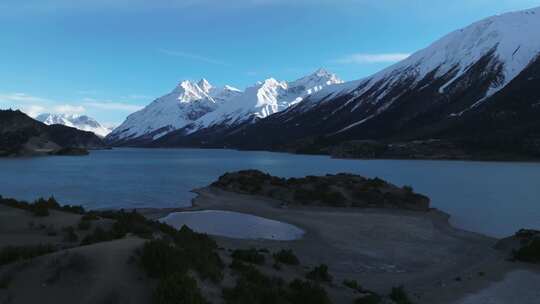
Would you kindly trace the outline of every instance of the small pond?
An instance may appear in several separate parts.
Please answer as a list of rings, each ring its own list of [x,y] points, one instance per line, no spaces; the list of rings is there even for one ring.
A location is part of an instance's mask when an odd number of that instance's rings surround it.
[[[256,216],[236,212],[224,211],[205,210],[201,211],[180,212],[172,213],[159,220],[176,228],[180,228],[185,225],[197,232],[232,238],[247,239],[264,239],[286,241],[295,240],[303,237],[304,231],[295,226],[285,223]]]

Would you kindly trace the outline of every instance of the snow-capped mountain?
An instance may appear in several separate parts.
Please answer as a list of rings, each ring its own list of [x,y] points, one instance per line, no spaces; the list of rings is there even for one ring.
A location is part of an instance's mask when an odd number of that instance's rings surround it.
[[[147,141],[156,139],[171,131],[181,128],[192,123],[204,115],[216,109],[220,104],[225,103],[229,100],[234,98],[240,94],[239,90],[230,86],[226,86],[221,88],[214,88],[206,79],[202,79],[197,83],[187,81],[183,81],[170,93],[155,100],[143,109],[128,116],[129,117],[106,138],[111,142],[125,142],[142,139]]]
[[[490,17],[448,34],[428,47],[413,54],[404,60],[364,79],[320,88],[278,113],[259,120],[253,124],[229,131],[217,137],[203,130],[192,133],[189,140],[179,136],[168,136],[159,141],[158,145],[188,145],[221,146],[261,149],[294,149],[314,151],[321,147],[352,140],[380,140],[389,141],[439,138],[458,141],[479,148],[493,147],[500,150],[503,142],[510,142],[517,147],[537,147],[540,152],[540,92],[536,87],[540,86],[540,7]],[[300,147],[306,144],[310,147]]]
[[[482,77],[489,82],[479,89],[482,93],[472,106],[477,106],[483,101],[503,88],[530,64],[538,56],[540,48],[540,14],[540,8],[508,13],[484,19],[469,26],[452,32],[428,47],[415,53],[408,58],[372,76],[362,80],[346,83],[339,89],[335,89],[331,92],[321,92],[332,95],[324,100],[331,100],[351,93],[353,97],[341,106],[346,107],[352,103],[356,111],[363,103],[382,104],[377,114],[381,113],[402,95],[413,90],[420,90],[440,80],[444,80],[437,89],[438,93],[442,96],[451,94],[466,85],[471,80],[468,76],[481,67]],[[469,110],[462,108],[458,113]],[[306,103],[302,106],[314,106]]]
[[[98,122],[96,120],[85,115],[65,114],[57,114],[45,113],[37,116],[36,120],[40,121],[48,125],[58,124],[79,129],[80,130],[92,132],[100,137],[104,137],[109,134],[112,130],[103,126]]]
[[[210,127],[219,125],[232,126],[247,122],[252,122],[283,110],[301,101],[306,97],[330,85],[343,82],[335,75],[321,69],[314,73],[290,83],[270,78],[249,87],[244,92],[227,85],[221,88],[214,88],[207,80],[203,79],[196,84],[185,80],[172,92],[156,100],[142,110],[129,116],[125,122],[111,133],[107,138],[108,142],[121,143],[147,142],[155,140],[175,130],[180,130],[184,133],[189,134]]]
[[[248,121],[254,121],[258,119],[262,119],[298,103],[308,96],[330,85],[342,83],[343,81],[336,76],[320,68],[314,73],[291,82],[279,81],[272,78],[259,82],[253,86],[249,87],[241,94],[232,99],[228,102],[221,105],[214,111],[203,116],[192,125],[188,133],[192,133],[198,130],[216,125],[223,124],[229,126],[236,125]]]

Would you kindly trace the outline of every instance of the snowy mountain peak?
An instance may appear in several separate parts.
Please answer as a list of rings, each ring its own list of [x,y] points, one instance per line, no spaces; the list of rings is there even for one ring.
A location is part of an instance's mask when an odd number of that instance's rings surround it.
[[[337,75],[330,72],[323,68],[320,68],[315,71],[315,72],[308,76],[308,77],[312,77],[325,78],[329,80],[334,80],[339,83],[344,82],[338,78]]]
[[[256,83],[255,87],[274,87],[282,85],[283,83],[276,80],[276,79],[272,77]]]
[[[242,91],[234,87],[227,85],[225,85],[224,88],[225,90],[232,91],[240,92]]]
[[[202,79],[197,83],[187,80],[182,81],[172,92],[157,99],[143,109],[128,116],[125,122],[117,128],[108,136],[108,140],[113,142],[118,141],[124,141],[144,136],[156,139],[174,130],[187,126],[206,114],[215,110],[220,103],[225,103],[240,94],[239,90],[230,86],[226,86],[222,88],[214,87],[205,79]]]
[[[331,73],[324,69],[320,68],[313,73],[289,83],[289,87],[302,87],[308,90],[310,90],[310,94],[319,90],[323,87],[330,85],[344,83],[336,74]]]
[[[36,120],[40,121],[48,125],[59,124],[79,129],[80,130],[92,132],[99,136],[104,137],[111,132],[111,130],[103,126],[94,119],[89,117],[85,115],[65,114],[59,114],[45,113],[37,116]]]
[[[513,79],[539,55],[540,45],[540,21],[540,7],[529,10],[507,13],[487,18],[464,28],[455,31],[445,36],[426,48],[415,53],[406,59],[366,79],[364,83],[370,82],[357,95],[367,91],[375,84],[381,81],[385,82],[386,91],[381,92],[379,99],[404,77],[414,77],[416,84],[432,72],[434,78],[441,77],[449,73],[453,74],[452,79],[441,87],[439,91],[442,95],[449,86],[453,85],[464,74],[483,58],[488,57],[489,61],[486,69],[497,72],[498,79],[491,84],[490,89],[486,92],[485,97],[489,97],[504,87]]]
[[[243,91],[228,85],[221,87],[214,87],[204,78],[196,83],[187,80],[183,81],[170,93],[157,99],[141,111],[131,114],[122,125],[114,130],[108,138],[109,142],[119,142],[133,140],[143,137],[147,139],[154,140],[174,130],[186,128],[191,132],[213,125],[220,124],[233,125],[244,122],[262,118],[283,110],[294,104],[299,102],[312,93],[328,85],[341,82],[337,76],[323,70],[319,70],[312,74],[290,83],[272,78],[267,79],[247,88]]]
[[[216,110],[205,115],[195,122],[192,126],[190,132],[194,132],[203,128],[221,124],[232,125],[264,118],[286,109],[291,106],[298,103],[311,94],[323,88],[333,84],[343,83],[336,75],[321,69],[314,73],[292,82],[279,81],[274,78],[269,78],[258,82],[254,85],[245,89],[245,91],[233,98],[226,104],[219,106]]]
[[[197,84],[201,90],[202,90],[207,93],[209,93],[212,88],[213,88],[211,84],[204,78],[202,78]]]

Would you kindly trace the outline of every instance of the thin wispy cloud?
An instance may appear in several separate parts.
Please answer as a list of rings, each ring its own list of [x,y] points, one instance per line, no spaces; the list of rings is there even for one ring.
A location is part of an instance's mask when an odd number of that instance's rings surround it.
[[[84,101],[84,106],[97,109],[104,110],[114,110],[119,111],[132,112],[140,110],[143,108],[142,106],[125,103],[116,102],[108,101],[101,101],[90,98],[85,98]]]
[[[35,103],[50,102],[52,101],[48,99],[35,96],[24,93],[0,93],[0,101],[2,102],[6,102],[21,103],[19,102],[28,103]]]
[[[80,105],[76,105],[64,104],[65,105],[60,105],[52,107],[54,113],[67,114],[81,114],[85,112],[86,112],[86,108]]]
[[[333,62],[341,64],[363,64],[386,63],[391,63],[398,62],[407,58],[411,55],[407,53],[381,53],[377,54],[361,53],[354,53],[356,54],[351,54],[335,60]]]
[[[124,99],[135,100],[142,100],[151,99],[152,97],[147,95],[137,94],[131,94],[129,95],[121,97]]]
[[[43,113],[46,112],[46,108],[42,106],[38,105],[28,104],[30,105],[24,105],[14,108],[21,111],[29,116],[34,118]]]
[[[166,55],[176,57],[180,57],[185,59],[194,60],[211,64],[225,66],[231,66],[231,64],[218,60],[204,56],[199,55],[180,51],[163,49],[159,49],[158,52]]]
[[[75,114],[85,114],[90,109],[100,111],[117,111],[130,113],[142,109],[142,106],[127,103],[108,101],[110,100],[99,100],[92,98],[84,98],[80,101],[72,103],[59,102],[51,99],[32,95],[25,93],[0,93],[0,108],[5,109],[16,109],[21,111],[34,118],[41,114],[47,113],[60,114],[66,114],[70,115]],[[142,95],[133,95],[132,98],[138,97],[142,97]]]

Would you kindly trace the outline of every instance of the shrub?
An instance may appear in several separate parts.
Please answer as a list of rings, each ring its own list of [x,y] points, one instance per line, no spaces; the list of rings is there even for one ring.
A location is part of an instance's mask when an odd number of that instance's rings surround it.
[[[79,214],[83,214],[85,213],[85,209],[81,206],[73,205],[63,205],[65,206],[61,206],[58,210],[70,213]]]
[[[163,277],[175,272],[186,272],[189,268],[197,271],[202,279],[209,279],[215,282],[220,281],[223,277],[223,263],[217,252],[217,244],[206,235],[196,233],[184,226],[180,231],[175,231],[172,236],[174,243],[164,239],[148,241],[143,247],[140,254],[140,259],[141,265],[150,276],[155,277]]]
[[[72,213],[83,214],[84,212],[84,208],[80,206],[72,206],[68,205],[64,206],[60,206],[54,197],[51,197],[47,200],[40,198],[30,205],[28,202],[15,200],[15,199],[4,198],[0,196],[0,204],[1,204],[15,208],[26,210],[32,213],[37,216],[49,216],[49,209],[59,210]]]
[[[237,279],[236,285],[232,288],[224,288],[222,292],[223,298],[227,304],[263,304],[284,303],[284,298],[285,294],[284,289],[284,283],[281,279],[267,277],[253,267],[252,265],[248,265],[246,270],[242,273],[241,277]]]
[[[296,280],[287,285],[282,279],[265,275],[259,271],[252,265],[237,262],[237,265],[243,265],[235,268],[239,270],[240,275],[234,288],[223,288],[223,297],[226,304],[270,304],[279,303],[302,304],[306,303],[315,304],[329,304],[330,302],[325,290],[313,282],[309,282]]]
[[[321,201],[325,204],[337,207],[341,207],[345,206],[346,199],[342,193],[335,191],[330,191],[322,193],[321,194]]]
[[[186,274],[179,273],[175,273],[160,280],[153,294],[154,303],[159,304],[176,304],[180,303],[185,304],[205,304],[209,302],[204,299],[198,286],[196,281],[191,277]]]
[[[183,252],[185,260],[188,260],[192,268],[198,272],[202,279],[209,279],[215,282],[221,281],[223,277],[223,272],[224,264],[217,252],[218,246],[216,242],[206,234],[197,233],[185,226],[183,226],[174,236],[174,243]]]
[[[251,249],[247,249],[245,250],[241,249],[237,249],[233,251],[232,256],[233,259],[235,259],[243,261],[249,263],[260,265],[264,264],[265,260],[265,259],[264,255],[260,254],[256,249],[252,248]]]
[[[96,227],[92,233],[88,235],[82,240],[81,245],[87,245],[101,242],[105,242],[110,241],[124,237],[126,235],[114,230],[115,229],[106,231],[100,227]]]
[[[343,285],[347,287],[357,291],[361,291],[362,289],[362,288],[359,283],[355,280],[344,280],[343,283]]]
[[[412,304],[412,303],[409,299],[407,294],[405,291],[403,286],[398,286],[400,287],[393,287],[389,296],[396,304]]]
[[[523,246],[519,249],[514,251],[513,254],[514,258],[519,261],[531,263],[540,263],[540,239],[536,238],[538,239],[534,239],[527,244]]]
[[[116,213],[115,218],[116,221],[113,227],[113,229],[119,233],[123,234],[132,233],[144,238],[150,238],[153,231],[151,221],[147,220],[143,215],[134,210],[130,212],[125,212],[122,210]]]
[[[328,266],[324,264],[322,264],[313,268],[313,270],[306,274],[306,278],[307,278],[314,281],[321,282],[330,282],[332,281],[332,277],[328,272]]]
[[[413,194],[414,192],[413,187],[408,185],[406,185],[401,188],[408,194]]]
[[[251,267],[251,265],[249,265],[237,259],[233,259],[233,260],[229,266],[232,269],[240,273],[246,272],[245,271],[249,268],[247,267]]]
[[[383,187],[387,185],[387,182],[383,180],[378,177],[376,177],[372,179],[368,179],[366,183],[365,184],[366,187],[371,188],[378,188]]]
[[[40,198],[33,203],[30,207],[30,211],[36,216],[42,217],[49,216],[50,214],[49,209],[60,209],[60,206],[54,197],[50,197],[50,198],[46,200],[42,198]]]
[[[98,216],[94,213],[88,213],[84,214],[81,218],[81,220],[86,221],[92,221],[99,220],[99,216]]]
[[[45,217],[50,215],[49,209],[42,205],[37,205],[31,209],[33,214],[36,216],[41,217]]]
[[[330,304],[331,302],[325,290],[320,286],[312,282],[299,280],[297,279],[289,284],[289,288],[290,290],[287,297],[291,303],[300,304],[304,303],[317,304]]]
[[[77,229],[82,230],[89,230],[92,225],[93,224],[89,221],[81,219],[77,225]]]
[[[381,303],[382,299],[380,296],[374,293],[368,293],[370,294],[355,299],[354,304],[377,304]]]
[[[299,260],[296,255],[295,255],[291,249],[287,250],[283,249],[278,252],[273,254],[273,257],[275,261],[283,264],[292,265],[298,265],[300,264]]]
[[[31,246],[12,246],[4,247],[0,252],[0,266],[22,260],[32,259],[32,258],[54,252],[56,250],[50,245],[33,245]]]
[[[177,272],[183,273],[187,270],[188,266],[186,265],[187,261],[183,260],[181,254],[168,242],[164,240],[154,240],[145,243],[140,254],[140,264],[148,275],[155,278],[165,277]]]

